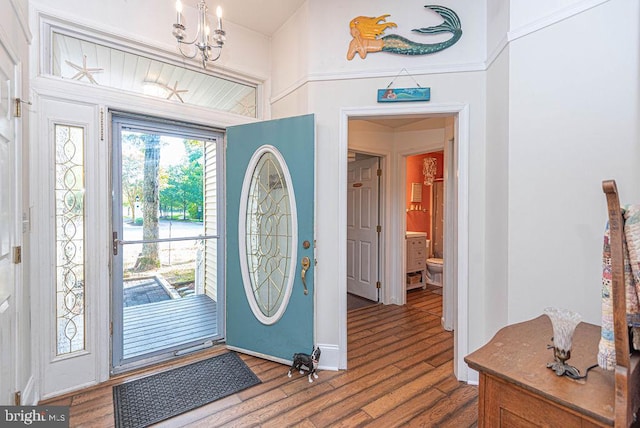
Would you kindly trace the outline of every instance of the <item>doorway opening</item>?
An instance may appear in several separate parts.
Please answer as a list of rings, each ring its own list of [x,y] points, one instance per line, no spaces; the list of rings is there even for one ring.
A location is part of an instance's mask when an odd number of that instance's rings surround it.
[[[404,158],[406,171],[404,187],[405,191],[405,273],[407,296],[406,302],[426,309],[441,319],[443,318],[443,296],[444,232],[445,221],[444,210],[444,167],[445,163],[444,150],[437,148],[424,153],[409,155]],[[434,307],[434,302],[439,302],[439,307]],[[428,293],[418,293],[423,289]]]
[[[112,260],[112,373],[120,372],[210,346],[224,335],[223,267],[224,253],[219,231],[223,224],[223,207],[220,200],[222,170],[222,133],[216,130],[120,113],[112,112],[112,223],[113,227]]]
[[[385,189],[381,210],[385,219],[382,223],[382,239],[381,266],[383,271],[381,300],[383,304],[405,304],[407,300],[406,283],[406,258],[405,243],[407,227],[406,220],[406,158],[411,155],[444,149],[448,160],[445,174],[450,184],[445,191],[445,206],[444,258],[452,262],[446,264],[443,274],[444,282],[452,286],[444,288],[443,327],[454,330],[455,353],[454,358],[454,372],[459,380],[467,380],[467,368],[462,358],[466,354],[468,339],[466,326],[468,314],[467,304],[468,286],[468,183],[468,106],[462,104],[448,105],[415,106],[391,108],[387,107],[345,108],[342,112],[340,148],[346,165],[348,151],[362,151],[380,156],[389,166],[382,179],[382,185]],[[340,357],[340,368],[347,368],[346,351],[346,307],[345,303],[345,324],[341,324],[340,348],[344,350]],[[441,135],[437,143],[429,143],[424,137],[424,133]],[[348,187],[346,173],[344,180],[345,201]],[[358,130],[367,138],[358,138]],[[346,268],[344,291],[346,296]],[[446,125],[431,125],[439,122]],[[346,205],[343,212],[346,220]]]

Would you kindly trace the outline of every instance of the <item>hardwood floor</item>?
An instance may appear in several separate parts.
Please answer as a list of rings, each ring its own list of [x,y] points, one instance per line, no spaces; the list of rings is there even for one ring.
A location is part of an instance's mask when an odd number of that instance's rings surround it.
[[[319,371],[319,378],[313,383],[308,382],[306,376],[296,374],[291,378],[287,377],[288,366],[243,355],[243,359],[262,380],[261,384],[158,424],[163,427],[187,426],[192,427],[243,426],[280,427],[288,426],[311,427],[351,427],[355,426],[390,427],[462,427],[477,426],[477,388],[457,381],[452,374],[453,334],[441,329],[442,296],[427,290],[414,290],[408,293],[406,306],[376,305],[350,311],[348,315],[348,371]],[[169,363],[113,378],[104,384],[54,400],[48,400],[47,405],[70,405],[70,426],[75,427],[114,427],[112,385],[226,352],[221,348]]]

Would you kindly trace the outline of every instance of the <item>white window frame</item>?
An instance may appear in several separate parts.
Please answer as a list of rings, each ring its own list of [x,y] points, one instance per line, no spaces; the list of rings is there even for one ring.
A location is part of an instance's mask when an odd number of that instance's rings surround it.
[[[55,79],[62,80],[62,78],[53,75],[52,68],[52,33],[56,32],[110,48],[119,50],[176,66],[182,68],[206,74],[256,88],[256,120],[262,119],[264,115],[264,81],[254,76],[226,69],[220,66],[210,69],[204,70],[195,63],[186,61],[174,53],[169,52],[153,45],[143,44],[97,29],[91,28],[49,15],[43,12],[38,12],[38,24],[40,31],[37,72],[39,76],[44,76]],[[124,92],[114,88],[109,88],[117,92]],[[237,115],[245,118],[254,119],[248,116]],[[145,96],[140,94],[134,94],[138,96]]]

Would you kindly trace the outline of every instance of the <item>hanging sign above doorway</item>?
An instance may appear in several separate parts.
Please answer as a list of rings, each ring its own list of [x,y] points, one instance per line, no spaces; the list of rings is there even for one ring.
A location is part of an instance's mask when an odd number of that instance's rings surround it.
[[[418,88],[394,88],[378,89],[377,100],[379,102],[396,102],[419,101],[430,101],[430,88],[416,87]]]
[[[430,88],[421,86],[411,74],[403,67],[398,74],[394,78],[384,89],[378,89],[377,94],[377,102],[396,102],[419,101],[430,101]],[[403,72],[412,79],[416,86],[411,88],[391,88],[395,81]]]

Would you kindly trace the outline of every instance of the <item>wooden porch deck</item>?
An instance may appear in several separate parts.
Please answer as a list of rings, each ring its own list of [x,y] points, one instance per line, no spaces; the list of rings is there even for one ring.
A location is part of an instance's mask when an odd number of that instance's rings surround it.
[[[142,355],[152,355],[163,352],[172,351],[192,345],[217,335],[217,303],[205,295],[194,295],[178,299],[167,300],[148,304],[126,307],[123,314],[123,355],[124,359],[136,358]]]

